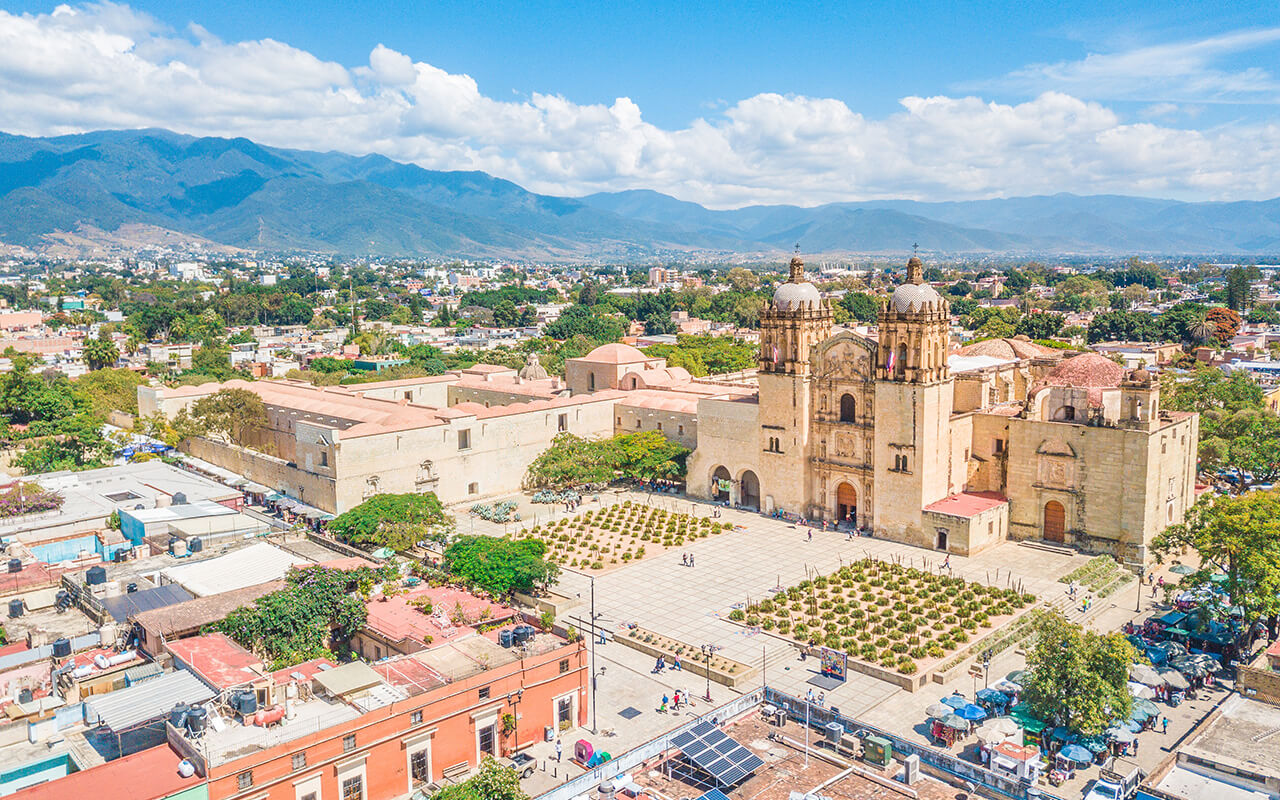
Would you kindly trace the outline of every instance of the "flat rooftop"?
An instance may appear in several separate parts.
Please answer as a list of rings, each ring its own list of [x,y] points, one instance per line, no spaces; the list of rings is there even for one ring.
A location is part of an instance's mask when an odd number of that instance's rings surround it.
[[[1181,748],[1180,753],[1212,764],[1225,766],[1263,775],[1273,779],[1280,779],[1280,744],[1274,740],[1280,729],[1280,708],[1239,696],[1234,694],[1222,703],[1220,715],[1196,737]]]
[[[220,718],[216,723],[212,721],[203,739],[208,763],[215,766],[283,743],[301,738],[357,718],[364,712],[348,703],[333,699],[314,696],[309,700],[293,704],[294,716],[269,729],[252,725],[244,725],[237,719]]]

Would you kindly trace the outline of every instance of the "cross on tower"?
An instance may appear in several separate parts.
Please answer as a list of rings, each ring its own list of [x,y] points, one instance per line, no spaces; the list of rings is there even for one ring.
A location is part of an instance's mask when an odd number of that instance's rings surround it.
[[[918,255],[918,250],[919,246],[918,243],[913,243],[912,247],[913,249],[913,255]]]

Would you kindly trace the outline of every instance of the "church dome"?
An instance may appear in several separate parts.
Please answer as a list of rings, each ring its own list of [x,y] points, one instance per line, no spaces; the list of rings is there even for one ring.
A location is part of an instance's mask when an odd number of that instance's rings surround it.
[[[938,292],[931,286],[927,284],[903,284],[896,288],[890,300],[889,307],[891,311],[901,313],[914,313],[924,311],[939,311],[942,307],[942,299]]]
[[[944,301],[937,291],[930,285],[923,281],[923,265],[918,257],[913,256],[907,263],[907,282],[896,288],[889,302],[889,311],[899,313],[937,312],[944,310]]]
[[[650,358],[635,347],[621,343],[609,343],[598,347],[588,353],[582,360],[604,364],[628,364],[646,361]]]
[[[1103,390],[1118,388],[1123,380],[1125,372],[1124,368],[1101,354],[1090,352],[1067,358],[1032,386],[1029,396],[1033,396],[1042,389],[1051,386],[1069,387],[1088,390],[1089,403],[1094,406],[1101,406]]]
[[[548,378],[548,373],[541,365],[537,353],[530,353],[524,366],[519,372],[519,377],[524,380],[544,380]]]
[[[773,307],[779,311],[814,310],[821,308],[821,297],[816,287],[811,283],[804,280],[803,262],[798,256],[793,258],[790,264],[790,279],[776,288],[773,298]]]

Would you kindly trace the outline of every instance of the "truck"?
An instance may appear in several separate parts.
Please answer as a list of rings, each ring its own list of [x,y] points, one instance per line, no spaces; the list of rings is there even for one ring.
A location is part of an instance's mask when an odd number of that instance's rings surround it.
[[[1129,800],[1135,796],[1141,782],[1147,775],[1135,763],[1115,759],[1109,767],[1101,770],[1100,775],[1083,800]]]

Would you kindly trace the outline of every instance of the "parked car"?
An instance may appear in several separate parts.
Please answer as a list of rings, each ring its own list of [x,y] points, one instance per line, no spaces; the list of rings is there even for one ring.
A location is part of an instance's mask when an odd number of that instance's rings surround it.
[[[533,775],[536,767],[536,761],[533,757],[526,753],[516,753],[506,760],[507,765],[516,772],[520,779],[524,779]]]

